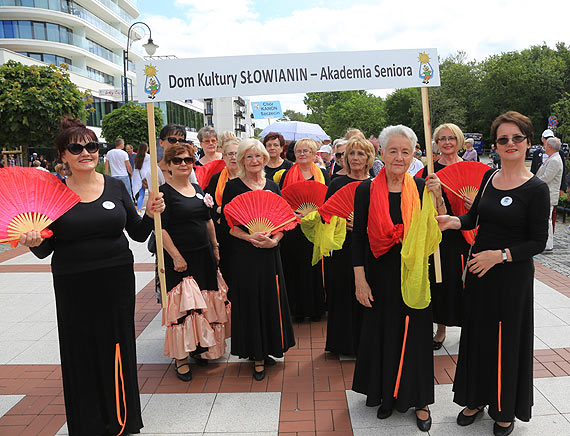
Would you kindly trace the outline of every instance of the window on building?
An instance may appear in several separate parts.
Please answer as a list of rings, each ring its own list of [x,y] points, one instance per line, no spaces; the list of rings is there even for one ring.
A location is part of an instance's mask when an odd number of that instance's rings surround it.
[[[18,37],[24,39],[33,39],[32,28],[32,22],[28,21],[18,21]]]
[[[33,22],[33,25],[34,39],[42,40],[46,40],[47,39],[46,34],[45,23],[37,22]]]
[[[114,85],[115,83],[114,78],[113,76],[100,71],[90,67],[87,67],[87,70],[89,78],[96,80],[103,83]]]

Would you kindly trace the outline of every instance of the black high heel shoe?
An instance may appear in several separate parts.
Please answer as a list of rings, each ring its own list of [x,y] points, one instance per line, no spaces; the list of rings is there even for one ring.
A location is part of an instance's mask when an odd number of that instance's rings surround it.
[[[495,421],[493,428],[493,432],[495,436],[505,436],[509,435],[513,432],[514,428],[514,422],[515,421],[511,422],[509,426],[505,427],[498,425]]]
[[[416,408],[416,420],[417,426],[421,432],[428,432],[431,428],[432,423],[431,412],[429,408],[425,409],[421,408]],[[428,413],[428,418],[424,420],[420,419],[417,414],[418,411],[424,411]]]
[[[484,411],[485,406],[482,406],[477,408],[477,412],[474,414],[469,416],[464,414],[465,408],[458,414],[457,419],[457,424],[461,426],[467,426],[472,424],[480,413]]]

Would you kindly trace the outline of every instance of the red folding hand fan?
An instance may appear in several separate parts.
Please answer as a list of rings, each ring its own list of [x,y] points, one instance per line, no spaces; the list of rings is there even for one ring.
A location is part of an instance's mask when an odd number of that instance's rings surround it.
[[[327,188],[324,184],[312,180],[306,181],[298,182],[288,186],[282,190],[283,197],[295,212],[305,215],[316,210],[323,205],[326,196]]]
[[[436,173],[439,178],[446,193],[452,209],[452,213],[457,216],[465,214],[468,211],[464,204],[463,196],[473,199],[476,197],[484,175],[489,169],[489,165],[474,161],[462,161],[447,166]],[[468,231],[462,231],[464,237],[469,244],[473,242],[476,229]]]
[[[233,229],[235,225],[244,225],[248,230],[250,234],[258,232],[275,234],[280,231],[292,230],[297,224],[299,220],[294,214],[285,200],[281,197],[273,192],[262,190],[254,190],[238,195],[227,204],[224,209],[225,216],[229,226]]]
[[[33,230],[40,231],[43,237],[49,237],[53,234],[47,227],[58,218],[80,201],[80,197],[72,191],[56,177],[49,173],[34,168],[10,167],[0,169],[0,242],[11,242],[11,245],[16,246],[21,235]]]
[[[353,221],[354,211],[354,201],[356,188],[362,182],[358,181],[359,182],[352,182],[346,185],[334,193],[318,210],[320,215],[324,220],[325,222],[330,223],[332,216],[337,216],[345,219],[349,221]]]
[[[202,166],[195,166],[194,169],[197,180],[202,189],[205,189],[208,185],[213,175],[223,170],[226,165],[224,159],[217,159],[206,164]]]

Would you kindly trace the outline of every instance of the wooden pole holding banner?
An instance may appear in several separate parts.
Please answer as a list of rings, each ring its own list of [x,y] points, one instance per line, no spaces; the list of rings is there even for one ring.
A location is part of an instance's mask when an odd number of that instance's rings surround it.
[[[424,127],[425,145],[427,160],[428,175],[434,172],[432,145],[432,138],[430,114],[429,108],[428,89],[427,87],[421,87],[421,94],[423,117]],[[442,283],[441,263],[439,246],[434,253],[434,264],[436,283]],[[435,197],[433,196],[434,206],[437,206]]]
[[[146,103],[147,113],[148,133],[150,157],[151,163],[150,167],[151,171],[151,185],[153,194],[157,195],[159,191],[158,178],[157,152],[156,145],[156,136],[154,112],[154,102]],[[162,232],[161,217],[160,213],[154,212],[154,227],[156,242],[156,252],[158,264],[158,272],[162,303],[162,307],[166,309],[167,300],[167,296],[165,275],[164,258]]]

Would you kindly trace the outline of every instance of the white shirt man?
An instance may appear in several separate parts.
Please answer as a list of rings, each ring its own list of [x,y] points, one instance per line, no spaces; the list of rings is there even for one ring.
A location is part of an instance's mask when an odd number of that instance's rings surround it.
[[[548,156],[545,162],[541,165],[536,174],[536,176],[548,185],[550,196],[550,207],[548,233],[548,238],[546,246],[546,250],[551,251],[553,248],[553,230],[552,215],[553,209],[558,204],[560,187],[563,170],[563,164],[559,153],[561,142],[558,138],[553,137],[546,140],[545,152]]]
[[[410,166],[407,171],[413,176],[415,176],[420,170],[424,168],[422,161],[414,157],[413,156],[413,161],[412,161]]]
[[[130,195],[132,197],[131,185],[129,176],[132,174],[132,168],[130,164],[128,154],[123,150],[124,146],[124,142],[121,138],[115,141],[115,148],[109,151],[105,156],[105,173],[112,175],[112,177],[116,178],[122,181]]]

